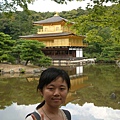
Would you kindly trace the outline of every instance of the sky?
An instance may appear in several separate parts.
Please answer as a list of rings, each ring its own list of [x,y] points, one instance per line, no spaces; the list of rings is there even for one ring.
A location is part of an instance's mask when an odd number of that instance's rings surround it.
[[[34,0],[36,1],[32,4],[29,4],[28,7],[29,10],[32,10],[38,12],[56,12],[69,11],[74,9],[78,9],[80,7],[85,10],[87,6],[87,3],[91,3],[93,5],[91,1],[91,0],[80,1],[74,0],[70,2],[68,0],[67,4],[59,4],[55,2],[52,0]],[[109,6],[112,4],[109,2],[105,5]],[[18,10],[22,10],[22,9],[18,7]]]
[[[28,6],[29,10],[32,10],[38,12],[56,12],[69,11],[74,9],[78,9],[80,6],[83,10],[84,9],[87,7],[87,3],[91,3],[93,5],[91,1],[91,0],[80,1],[74,0],[70,2],[68,0],[67,4],[59,4],[55,2],[52,0],[34,0],[36,1],[32,4],[29,4]],[[112,4],[109,2],[105,5],[109,6]]]
[[[84,9],[87,7],[87,3],[91,3],[93,5],[91,1],[92,0],[78,1],[74,0],[70,2],[68,0],[67,4],[59,4],[55,2],[52,0],[34,0],[36,1],[32,4],[29,4],[28,6],[29,10],[33,10],[37,12],[56,12],[69,11],[74,9],[78,9],[80,6],[83,10]],[[109,6],[112,4],[109,2],[105,5]]]
[[[33,10],[37,12],[49,12],[47,11],[52,12],[57,12],[68,11],[79,8],[80,7],[83,9],[85,9],[86,5],[87,7],[87,2],[91,1],[90,0],[86,0],[81,2],[79,1],[73,0],[75,1],[69,2],[68,0],[67,5],[65,4],[59,4],[51,0],[35,0],[35,2],[34,3],[29,5],[28,8],[31,10]]]

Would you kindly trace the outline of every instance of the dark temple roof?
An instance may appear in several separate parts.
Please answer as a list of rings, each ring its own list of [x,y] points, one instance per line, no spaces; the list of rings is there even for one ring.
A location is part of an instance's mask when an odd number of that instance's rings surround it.
[[[39,38],[52,37],[65,36],[74,35],[76,34],[65,32],[61,33],[54,33],[50,34],[52,33],[48,34],[35,34],[23,36],[18,36],[21,38]]]
[[[53,17],[48,18],[44,20],[34,22],[34,24],[39,24],[52,23],[63,21],[66,21],[67,23],[68,20],[59,16],[60,15],[55,14]]]

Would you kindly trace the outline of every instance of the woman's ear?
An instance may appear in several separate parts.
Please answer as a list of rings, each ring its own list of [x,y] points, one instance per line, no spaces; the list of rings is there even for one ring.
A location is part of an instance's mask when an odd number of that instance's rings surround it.
[[[43,96],[43,94],[42,90],[38,89],[38,93],[42,96]]]
[[[41,96],[43,96],[43,91],[41,90],[39,90]]]

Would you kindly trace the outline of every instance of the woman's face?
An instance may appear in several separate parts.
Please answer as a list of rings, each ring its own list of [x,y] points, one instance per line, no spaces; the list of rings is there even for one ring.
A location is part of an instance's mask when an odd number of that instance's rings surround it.
[[[58,78],[50,83],[46,86],[45,85],[42,91],[43,98],[45,99],[45,103],[50,106],[53,107],[58,107],[65,102],[68,92],[68,87],[66,81],[64,80],[60,77],[58,77]]]

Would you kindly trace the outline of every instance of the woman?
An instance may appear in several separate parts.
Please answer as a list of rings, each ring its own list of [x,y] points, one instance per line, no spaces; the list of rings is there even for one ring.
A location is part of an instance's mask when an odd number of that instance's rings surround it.
[[[41,76],[39,80],[39,84],[38,85],[37,90],[40,91],[40,92],[44,99],[45,100],[36,107],[36,111],[26,116],[26,120],[58,120],[71,120],[71,115],[69,111],[68,110],[64,110],[60,109],[60,107],[65,101],[71,85],[70,84],[70,79],[68,74],[63,70],[55,68],[49,68],[45,70],[41,73]]]

